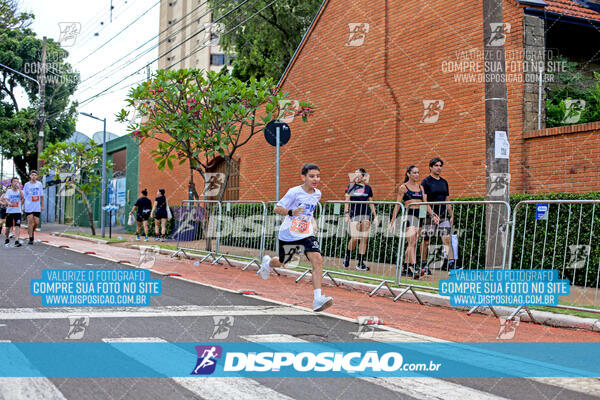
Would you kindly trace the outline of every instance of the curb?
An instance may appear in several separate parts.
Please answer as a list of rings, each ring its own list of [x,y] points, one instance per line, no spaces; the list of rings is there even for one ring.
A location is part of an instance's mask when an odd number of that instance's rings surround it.
[[[51,232],[50,234],[54,236],[65,237],[79,240],[86,241],[98,244],[108,244],[109,242],[105,240],[90,238],[84,236],[80,236],[75,234],[62,233],[58,232]]]
[[[537,310],[530,310],[534,318],[535,323],[555,327],[571,329],[580,329],[595,332],[600,332],[600,319],[588,318]],[[420,291],[416,289],[419,297],[425,304],[453,309],[459,311],[468,311],[471,307],[459,307],[451,306],[449,297],[441,296],[437,294]],[[375,289],[378,285],[361,282],[352,281],[335,277],[340,287],[345,287],[350,289],[364,292],[368,294]],[[277,271],[281,276],[290,277],[296,279],[303,273],[286,269],[278,269]],[[494,308],[497,314],[503,317],[508,316],[515,310],[512,308],[499,306]],[[521,310],[518,315],[523,322],[532,322],[525,310]],[[382,287],[375,295],[385,297],[389,297],[389,291],[386,287]],[[493,315],[491,311],[488,307],[481,307],[475,312],[486,315]],[[402,298],[406,301],[418,302],[409,290]],[[176,251],[161,248],[157,253],[172,256]],[[191,254],[186,255],[191,259],[200,259],[204,257],[203,255]],[[245,264],[235,260],[230,260],[231,264],[238,267],[245,265]],[[132,245],[131,248],[140,249],[140,247],[152,247],[148,246]],[[309,274],[303,280],[310,281]],[[332,281],[327,275],[325,278]]]

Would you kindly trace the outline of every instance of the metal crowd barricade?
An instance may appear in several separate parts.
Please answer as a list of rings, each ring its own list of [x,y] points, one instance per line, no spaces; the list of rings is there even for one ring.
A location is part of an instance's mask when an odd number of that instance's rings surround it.
[[[219,237],[214,233],[219,231],[219,227],[221,214],[221,203],[215,200],[187,200],[182,203],[182,206],[174,209],[174,227],[172,236],[177,242],[177,251],[171,256],[174,257],[182,253],[187,256],[187,252],[201,254],[205,254],[203,261],[210,257],[216,260],[219,253]],[[213,228],[216,221],[217,227]]]
[[[500,201],[452,201],[450,202],[423,202],[410,205],[405,212],[399,231],[404,240],[399,249],[402,253],[399,258],[400,265],[397,271],[396,282],[400,284],[407,284],[411,288],[438,291],[439,280],[448,278],[452,263],[456,269],[502,268],[506,266],[508,250],[508,237],[510,222],[510,204]],[[437,225],[429,213],[429,208],[441,218]],[[407,288],[393,300],[399,299],[409,289]],[[474,307],[468,313],[472,313],[478,307]]]
[[[341,201],[326,201],[323,215],[319,221],[319,237],[322,251],[324,276],[328,276],[335,283],[334,275],[345,276],[380,282],[378,286],[370,293],[370,297],[385,285],[395,298],[399,298],[389,284],[399,283],[394,279],[402,262],[402,238],[395,230],[394,225],[389,225],[392,212],[397,206],[397,221],[403,221],[404,209],[401,203],[388,202]],[[374,215],[371,209],[371,205],[376,210]],[[421,302],[414,290],[413,295]],[[359,263],[361,254],[363,264]],[[412,289],[410,286],[403,294]],[[362,265],[369,269],[360,269]],[[349,213],[345,214],[346,205]]]
[[[560,279],[568,279],[571,283],[569,296],[560,300],[559,308],[591,312],[600,312],[600,298],[599,294],[600,272],[600,217],[598,207],[600,200],[527,200],[518,203],[513,212],[514,225],[511,236],[511,250],[509,254],[509,264],[512,269],[556,269]],[[511,316],[512,317],[524,307],[520,306]]]
[[[243,260],[247,262],[243,268],[244,270],[254,263],[260,267],[260,261],[264,255],[265,243],[265,236],[267,224],[267,208],[265,202],[261,201],[224,201],[221,205],[221,215],[220,228],[217,232],[217,235],[220,239],[220,252],[219,259],[228,257]]]

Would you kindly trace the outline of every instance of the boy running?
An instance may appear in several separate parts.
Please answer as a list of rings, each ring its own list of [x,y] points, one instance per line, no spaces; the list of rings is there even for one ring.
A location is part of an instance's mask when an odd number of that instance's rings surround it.
[[[33,245],[34,241],[34,233],[39,224],[40,213],[44,210],[43,199],[43,187],[42,183],[37,181],[38,174],[36,170],[32,170],[30,173],[30,181],[25,184],[23,190],[25,198],[24,207],[25,214],[27,218],[29,239],[28,245]]]
[[[5,243],[5,247],[10,247],[9,238],[9,233],[12,227],[15,226],[15,242],[14,247],[19,247],[22,245],[19,241],[20,228],[21,222],[21,207],[24,200],[25,200],[23,192],[19,186],[19,180],[16,176],[11,179],[11,185],[2,196],[6,205],[6,228],[5,232],[6,236]]]
[[[318,241],[316,237],[317,233],[316,221],[313,216],[315,210],[321,197],[321,192],[316,188],[320,180],[320,168],[314,164],[304,164],[301,170],[302,185],[291,188],[277,204],[273,211],[277,214],[286,216],[279,230],[279,257],[272,258],[267,255],[263,257],[261,266],[257,273],[264,279],[268,279],[271,269],[281,267],[292,258],[290,253],[285,252],[290,249],[303,248],[306,256],[312,264],[313,270],[312,274],[314,291],[313,310],[316,312],[325,310],[333,304],[333,299],[322,295],[321,287],[322,275],[322,258]]]

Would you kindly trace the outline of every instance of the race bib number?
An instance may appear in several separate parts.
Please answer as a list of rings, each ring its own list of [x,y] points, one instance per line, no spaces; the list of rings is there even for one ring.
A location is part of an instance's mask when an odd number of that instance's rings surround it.
[[[9,202],[9,207],[17,207],[19,206],[19,202]]]
[[[32,202],[36,202],[40,200],[40,196],[32,196],[31,200]]]
[[[298,218],[293,218],[291,224],[290,231],[303,234],[308,234],[309,232],[309,221],[302,220]]]

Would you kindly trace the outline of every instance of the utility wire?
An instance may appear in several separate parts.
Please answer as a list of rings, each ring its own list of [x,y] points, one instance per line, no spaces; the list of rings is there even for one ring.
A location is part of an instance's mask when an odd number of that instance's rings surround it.
[[[147,66],[158,60],[190,40],[201,33],[207,29],[203,28],[178,44],[144,66],[105,89],[95,95],[84,100],[79,104],[83,104],[101,95],[116,86],[122,82],[126,79],[142,70]],[[217,23],[221,20],[228,16],[232,13],[236,11],[250,0],[243,0],[242,2],[233,8],[225,14],[217,19],[214,23]]]

